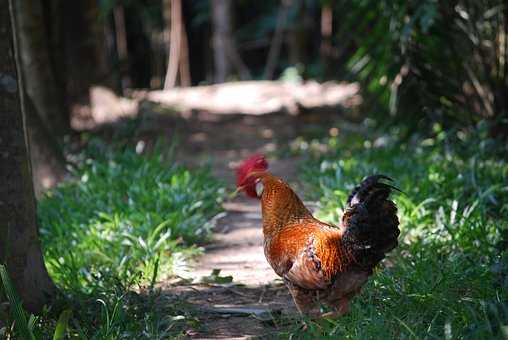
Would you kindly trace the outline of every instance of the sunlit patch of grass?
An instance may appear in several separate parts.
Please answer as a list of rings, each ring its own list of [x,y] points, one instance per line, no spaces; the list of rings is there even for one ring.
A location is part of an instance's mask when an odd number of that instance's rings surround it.
[[[303,177],[307,184],[307,192],[314,199],[319,199],[321,206],[318,216],[338,224],[347,194],[364,176],[375,173],[383,173],[395,179],[395,184],[405,193],[393,196],[399,208],[401,234],[399,247],[388,258],[364,288],[362,294],[353,300],[351,313],[337,320],[322,320],[311,325],[304,334],[295,329],[285,334],[306,338],[333,337],[358,339],[383,338],[488,338],[499,337],[508,324],[508,258],[506,250],[508,231],[508,148],[484,137],[481,131],[474,131],[457,139],[454,134],[442,131],[438,128],[434,137],[401,143],[391,136],[376,136],[368,140],[358,136],[334,137],[326,140],[331,151],[308,162],[304,167]]]
[[[172,334],[178,334],[179,325],[186,322],[188,311],[184,308],[180,309],[176,302],[162,311],[153,307],[158,293],[153,287],[156,281],[182,267],[190,256],[199,252],[198,243],[206,240],[212,227],[213,217],[220,211],[223,194],[222,185],[212,178],[208,169],[188,170],[176,164],[173,156],[162,157],[163,144],[146,154],[140,154],[128,147],[121,149],[109,147],[95,140],[80,157],[81,161],[72,176],[76,179],[66,183],[46,194],[38,204],[40,231],[47,266],[51,276],[64,294],[74,314],[69,324],[69,332],[75,337],[84,339],[151,338],[165,338]],[[51,320],[44,317],[40,320],[48,320],[42,327],[51,328]]]

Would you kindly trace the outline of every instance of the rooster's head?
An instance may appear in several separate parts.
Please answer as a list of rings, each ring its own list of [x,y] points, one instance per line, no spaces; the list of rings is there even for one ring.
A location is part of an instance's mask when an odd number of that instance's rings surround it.
[[[264,155],[260,154],[256,154],[243,161],[242,163],[238,168],[236,172],[237,178],[237,190],[243,190],[250,197],[255,198],[259,198],[258,194],[256,190],[256,185],[259,180],[259,175],[268,169],[268,164],[266,160]]]

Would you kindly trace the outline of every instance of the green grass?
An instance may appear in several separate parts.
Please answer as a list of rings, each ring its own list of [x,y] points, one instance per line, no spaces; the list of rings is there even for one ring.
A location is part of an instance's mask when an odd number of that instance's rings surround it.
[[[219,214],[224,191],[219,183],[211,177],[208,169],[188,170],[176,164],[172,155],[162,158],[163,145],[159,144],[150,153],[140,154],[128,147],[121,149],[107,146],[95,140],[79,157],[79,164],[72,175],[74,179],[49,192],[39,201],[38,212],[40,231],[46,263],[51,276],[64,295],[62,308],[72,310],[72,317],[68,323],[68,334],[78,339],[129,339],[138,338],[155,339],[178,335],[181,330],[179,326],[191,321],[188,309],[178,301],[156,308],[157,290],[152,288],[155,281],[184,269],[188,258],[200,251],[196,245],[206,240],[209,235],[214,215]],[[34,332],[40,338],[50,338],[56,329],[55,314],[48,310],[35,324]]]
[[[311,198],[320,200],[321,208],[318,217],[338,224],[345,200],[350,191],[364,176],[375,173],[383,173],[395,179],[395,184],[406,193],[394,196],[399,212],[401,234],[399,247],[392,253],[365,287],[361,295],[354,299],[351,313],[338,320],[325,320],[309,323],[309,330],[303,334],[295,329],[282,335],[306,338],[399,339],[486,339],[508,337],[508,258],[506,248],[508,231],[508,148],[487,138],[481,131],[445,133],[436,125],[434,137],[426,139],[418,138],[402,143],[397,141],[397,131],[382,135],[373,134],[367,139],[360,135],[332,137],[320,142],[327,152],[305,163],[302,176],[307,185],[305,192],[312,193]]]
[[[149,155],[139,156],[134,150],[112,151],[97,149],[87,151],[94,158],[86,157],[76,173],[77,181],[70,182],[47,194],[39,203],[40,230],[48,266],[52,277],[65,289],[87,293],[97,289],[96,285],[110,284],[111,280],[128,283],[142,273],[143,279],[152,279],[155,268],[167,273],[185,253],[195,250],[194,243],[206,239],[211,227],[210,220],[220,207],[221,190],[217,182],[211,178],[206,169],[191,172],[175,164],[173,159],[161,159],[159,147]]]

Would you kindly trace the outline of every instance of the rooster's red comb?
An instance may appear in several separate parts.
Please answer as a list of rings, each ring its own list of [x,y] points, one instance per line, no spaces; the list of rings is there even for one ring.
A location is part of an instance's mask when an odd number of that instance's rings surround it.
[[[247,195],[253,197],[257,197],[255,188],[256,182],[256,178],[247,176],[252,172],[257,171],[265,171],[268,167],[268,163],[264,155],[260,154],[255,154],[243,161],[236,171],[237,179],[237,187],[243,187]]]

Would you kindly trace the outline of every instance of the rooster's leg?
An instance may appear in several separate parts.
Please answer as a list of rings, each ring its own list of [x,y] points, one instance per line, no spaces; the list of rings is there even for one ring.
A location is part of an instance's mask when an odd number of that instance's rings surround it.
[[[285,282],[292,296],[296,306],[301,315],[306,315],[312,317],[316,317],[320,315],[319,307],[316,300],[316,296],[314,291],[303,289],[295,285],[288,281]]]

